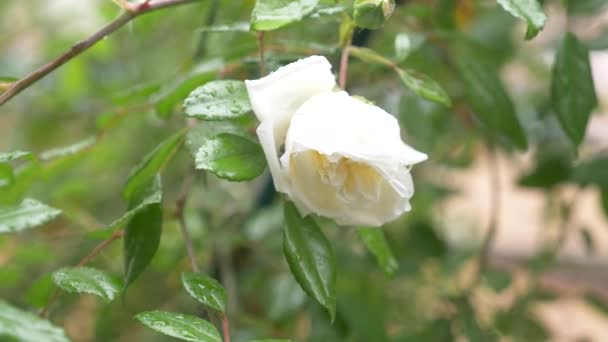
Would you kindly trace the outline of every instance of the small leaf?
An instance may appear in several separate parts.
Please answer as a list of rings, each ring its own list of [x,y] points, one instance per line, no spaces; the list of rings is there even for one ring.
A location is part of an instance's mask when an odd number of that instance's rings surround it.
[[[33,199],[24,199],[20,204],[8,206],[0,206],[0,233],[12,233],[29,229],[45,224],[61,214],[60,210],[50,207]]]
[[[514,106],[502,83],[492,68],[483,61],[474,57],[471,53],[463,51],[455,55],[455,61],[460,72],[465,89],[465,92],[468,102],[472,108],[476,117],[487,130],[492,134],[498,136],[500,141],[505,142],[509,145],[513,145],[521,149],[527,149],[527,138],[520,122],[515,112]]]
[[[221,284],[216,280],[210,277],[196,273],[184,272],[182,275],[182,284],[189,294],[203,304],[221,312],[225,312],[226,306],[227,296],[225,291]]]
[[[186,341],[201,342],[222,342],[221,338],[216,328],[210,323],[197,317],[169,312],[159,311],[149,311],[137,314],[135,318],[148,327],[160,333]]]
[[[586,46],[579,41],[573,34],[567,33],[563,40],[557,54],[553,69],[551,92],[551,100],[559,122],[566,133],[574,144],[578,146],[581,142],[585,134],[590,114],[597,105],[597,100],[592,75],[589,57],[589,52]]]
[[[248,139],[234,134],[222,133],[206,141],[199,149],[196,156],[195,165],[197,169],[202,169],[212,172],[221,178],[233,181],[241,181],[253,179],[260,175],[264,170],[266,165],[265,158],[261,147],[259,144]]]
[[[31,313],[23,311],[0,300],[0,340],[4,341],[4,338],[8,338],[8,341],[29,342],[70,342],[62,329],[53,325],[48,321],[42,319]]]
[[[143,186],[150,183],[163,165],[170,159],[181,144],[186,131],[181,131],[176,134],[161,142],[156,148],[143,158],[143,159],[132,171],[125,185],[123,192],[123,197],[129,202],[134,193],[138,191]]]
[[[292,203],[286,202],[284,207],[285,225],[283,240],[283,251],[290,269],[296,280],[308,295],[312,297],[328,310],[332,320],[334,319],[336,310],[336,264],[331,245],[314,220],[310,217],[303,218]]]
[[[74,267],[72,268],[63,268],[54,272],[52,276],[54,282],[57,286],[66,291],[72,293],[87,293],[96,295],[108,301],[112,301],[120,291],[121,287],[120,282],[106,272],[88,267]]]
[[[358,228],[358,234],[360,238],[365,244],[367,248],[375,257],[378,264],[387,275],[391,276],[395,274],[399,266],[387,241],[383,232],[380,228]]]
[[[394,43],[395,56],[398,61],[404,61],[412,52],[416,50],[424,43],[425,39],[423,35],[419,34],[400,33],[396,35]]]
[[[149,264],[156,252],[159,246],[162,229],[162,207],[161,203],[152,203],[142,207],[134,214],[125,228],[124,243],[124,290],[142,273]],[[133,197],[133,203],[130,204],[130,208],[134,205],[138,205],[142,202],[141,198],[149,198],[151,194],[159,193],[161,188],[159,175],[157,176],[150,185],[142,190],[142,194],[135,194]]]
[[[208,120],[223,120],[237,118],[251,111],[251,107],[247,91],[244,82],[231,80],[220,80],[210,82],[194,90],[184,101],[184,109],[187,116],[195,117],[199,119]]]
[[[259,31],[267,31],[276,29],[300,20],[310,13],[312,13],[320,0],[257,0],[251,16],[251,25],[254,30]]]
[[[41,152],[39,156],[40,160],[46,160],[46,161],[54,159],[59,158],[70,156],[81,152],[93,146],[97,141],[97,137],[90,137],[70,145],[52,149],[47,151]]]
[[[355,24],[359,27],[370,29],[376,29],[382,27],[387,19],[390,17],[395,7],[395,0],[355,0],[354,5],[354,11],[353,16]]]
[[[543,29],[547,18],[541,6],[537,0],[496,0],[503,8],[514,16],[527,22],[528,27],[526,34],[526,39],[532,39]]]
[[[392,68],[395,67],[395,63],[379,54],[375,51],[371,49],[363,47],[350,46],[349,49],[350,53],[355,57],[365,62],[378,64],[390,67]]]
[[[449,96],[438,83],[429,77],[423,74],[421,74],[413,70],[408,70],[396,69],[400,78],[407,87],[416,94],[426,99],[443,105],[449,107],[451,106],[451,101]]]

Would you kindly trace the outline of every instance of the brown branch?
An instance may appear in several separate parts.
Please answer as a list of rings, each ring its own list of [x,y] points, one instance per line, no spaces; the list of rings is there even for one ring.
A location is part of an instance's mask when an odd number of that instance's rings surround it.
[[[88,254],[83,258],[80,261],[77,265],[79,267],[83,266],[93,259],[95,257],[103,250],[113,242],[123,237],[125,231],[121,230],[116,230],[110,237],[103,241],[98,245]],[[55,302],[58,297],[61,288],[56,288],[44,307],[39,314],[40,317],[46,317],[51,306]]]
[[[90,36],[76,43],[68,50],[53,60],[27,75],[25,77],[10,84],[7,90],[0,95],[0,105],[4,104],[12,98],[62,65],[74,58],[94,45],[99,41],[120,28],[133,19],[141,15],[161,9],[188,3],[191,3],[199,0],[158,0],[153,2],[145,1],[138,5],[136,5],[131,9],[125,11],[115,19]]]

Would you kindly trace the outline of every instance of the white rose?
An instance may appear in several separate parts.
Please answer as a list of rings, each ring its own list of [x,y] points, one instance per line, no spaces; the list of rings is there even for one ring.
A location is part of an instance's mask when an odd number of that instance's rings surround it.
[[[427,156],[402,142],[398,122],[393,116],[376,106],[364,103],[342,91],[335,92],[336,83],[330,64],[324,57],[312,56],[290,64],[261,79],[245,81],[253,110],[261,123],[257,130],[277,191],[287,194],[303,216],[312,213],[331,218],[341,225],[355,225],[378,226],[395,219],[411,208],[409,200],[414,194],[413,182],[409,171],[412,165],[425,160]]]

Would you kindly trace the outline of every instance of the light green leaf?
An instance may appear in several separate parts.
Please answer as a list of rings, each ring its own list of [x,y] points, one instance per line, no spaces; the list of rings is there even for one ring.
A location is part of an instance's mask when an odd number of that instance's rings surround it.
[[[149,264],[154,256],[159,246],[162,229],[162,217],[163,215],[161,203],[152,203],[142,207],[133,214],[125,229],[124,242],[124,282],[125,290],[145,269]],[[139,193],[134,194],[130,205],[130,209],[141,205],[145,200],[156,196],[161,190],[160,176],[157,176],[152,182]]]
[[[15,151],[11,152],[0,152],[0,163],[10,162],[21,158],[31,156],[31,152],[19,151]]]
[[[522,20],[526,21],[527,25],[526,39],[533,39],[544,27],[547,17],[543,11],[542,7],[537,0],[496,0],[503,8],[514,16]]]
[[[350,46],[349,49],[351,55],[365,62],[378,64],[386,66],[393,68],[395,67],[395,63],[379,54],[373,50],[368,48],[362,47]]]
[[[222,340],[216,328],[210,323],[197,317],[175,313],[160,311],[149,311],[137,314],[135,318],[148,327],[160,333],[186,341],[201,342],[221,342]]]
[[[6,163],[0,162],[0,188],[6,187],[11,185],[14,181],[14,176],[13,169],[10,164]]]
[[[145,186],[151,182],[164,164],[170,160],[183,141],[186,131],[183,130],[163,141],[152,151],[146,155],[143,159],[132,171],[127,181],[123,190],[123,197],[129,202],[134,193],[138,191],[141,187]]]
[[[551,92],[551,100],[559,122],[566,133],[574,144],[578,146],[584,137],[591,112],[597,105],[597,100],[592,75],[589,57],[589,52],[586,46],[579,41],[573,34],[567,33],[562,42],[557,54],[553,69]]]
[[[312,13],[320,0],[257,0],[251,16],[251,25],[253,30],[260,31],[267,31],[276,29],[300,20],[310,13]]]
[[[286,202],[284,207],[285,225],[283,240],[283,251],[290,269],[296,280],[308,295],[316,300],[327,309],[333,321],[336,310],[336,261],[331,245],[312,217],[302,217],[292,203]]]
[[[437,82],[425,75],[413,70],[408,70],[396,69],[397,73],[404,84],[417,95],[426,99],[443,105],[449,107],[452,105],[451,100],[449,96]]]
[[[198,150],[195,160],[195,165],[197,169],[202,169],[212,172],[221,178],[233,181],[240,181],[249,180],[257,177],[264,171],[266,164],[262,148],[259,144],[241,136],[226,133],[222,133],[207,140]]]
[[[31,313],[23,311],[10,305],[5,302],[0,300],[0,340],[7,337],[10,341],[14,340],[20,342],[70,342],[62,329],[53,325],[48,321],[42,319]]]
[[[365,244],[367,248],[374,256],[379,265],[386,274],[390,276],[394,275],[399,266],[387,241],[383,232],[380,228],[358,228],[358,235]]]
[[[527,149],[527,138],[520,122],[515,112],[514,106],[502,83],[492,68],[479,58],[475,58],[473,54],[463,49],[458,53],[454,55],[456,64],[461,74],[467,100],[479,122],[490,132],[492,136],[497,136],[499,141],[515,146],[520,149]]]
[[[93,146],[97,141],[97,137],[90,137],[70,145],[49,150],[40,153],[39,158],[44,161],[58,158],[65,157],[76,154],[85,150]]]
[[[394,0],[355,0],[354,5],[354,12],[353,16],[355,24],[359,27],[370,29],[376,29],[382,27],[385,22],[391,15],[395,7],[395,3]]]
[[[20,204],[8,206],[0,206],[0,233],[13,233],[36,227],[47,223],[61,214],[60,210],[50,207],[34,199],[24,199]]]
[[[425,39],[423,35],[420,34],[400,33],[396,35],[394,43],[395,56],[398,61],[404,61],[409,55],[420,47],[424,43]]]
[[[220,120],[233,119],[241,116],[251,111],[251,107],[246,87],[243,81],[227,80],[220,80],[210,82],[196,89],[185,99],[184,104],[185,115],[205,120]]]
[[[183,286],[191,296],[203,304],[221,312],[225,312],[226,306],[227,296],[225,291],[221,284],[216,280],[210,277],[201,274],[188,272],[184,272],[181,277]]]
[[[54,283],[59,287],[64,290],[71,293],[87,293],[96,295],[108,301],[112,301],[120,291],[121,285],[119,281],[106,272],[88,267],[72,267],[70,268],[63,268],[53,272],[52,278]]]

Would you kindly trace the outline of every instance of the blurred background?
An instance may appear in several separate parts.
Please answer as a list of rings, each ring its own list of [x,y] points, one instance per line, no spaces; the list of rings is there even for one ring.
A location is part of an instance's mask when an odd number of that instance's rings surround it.
[[[352,59],[348,77],[348,92],[364,96],[399,118],[406,142],[429,155],[429,160],[414,169],[416,189],[412,211],[383,228],[400,267],[392,277],[384,274],[352,228],[323,227],[338,255],[338,315],[333,325],[320,307],[305,296],[291,276],[281,250],[282,211],[267,188],[268,176],[250,183],[229,183],[213,177],[195,179],[186,212],[198,255],[206,272],[221,280],[227,290],[233,341],[269,335],[303,341],[399,341],[490,340],[479,332],[492,331],[511,341],[608,341],[608,196],[596,188],[559,175],[604,155],[608,148],[608,2],[601,0],[543,1],[548,20],[544,30],[534,40],[524,41],[525,27],[491,0],[400,0],[391,19],[381,29],[356,31],[352,44],[371,48],[405,66],[429,74],[447,90],[455,104],[448,109],[419,98],[407,90],[391,70]],[[0,107],[0,151],[29,150],[42,159],[35,175],[25,176],[20,191],[64,211],[64,216],[33,232],[0,236],[0,298],[29,311],[44,306],[53,288],[49,273],[63,266],[75,264],[101,240],[90,233],[117,219],[126,208],[119,194],[131,168],[162,140],[186,125],[180,110],[182,101],[193,88],[212,79],[249,79],[258,77],[258,47],[255,34],[225,27],[237,23],[246,30],[254,1],[207,0],[147,14],[130,23]],[[105,303],[93,297],[62,294],[50,313],[53,322],[64,327],[73,341],[164,341],[169,339],[146,329],[131,317],[138,312],[159,308],[195,314],[200,310],[181,288],[178,274],[189,268],[174,212],[182,178],[193,168],[188,151],[180,151],[164,172],[165,222],[160,248],[150,268],[133,284],[125,301]],[[44,64],[119,15],[119,9],[111,0],[2,0],[0,6],[0,77],[18,78]],[[441,45],[467,39],[475,55],[497,71],[513,102],[532,146],[525,153],[502,147],[493,156],[467,106],[461,78],[449,64],[450,54]],[[585,139],[577,151],[570,145],[550,111],[549,94],[552,67],[557,47],[567,29],[589,45],[592,71],[599,104],[592,115]],[[309,18],[266,35],[266,62],[268,70],[312,54],[326,55],[338,71],[340,12]],[[495,214],[497,231],[489,256],[489,271],[482,276],[484,286],[462,301],[475,268],[473,261]],[[120,276],[122,270],[122,247],[116,243],[94,260],[93,265]],[[395,41],[405,34],[414,47],[406,57],[395,52]],[[231,218],[212,225],[209,213]],[[596,167],[597,174],[608,176],[608,168]],[[224,26],[223,33],[200,28]],[[334,6],[336,1],[322,1],[323,5]]]

